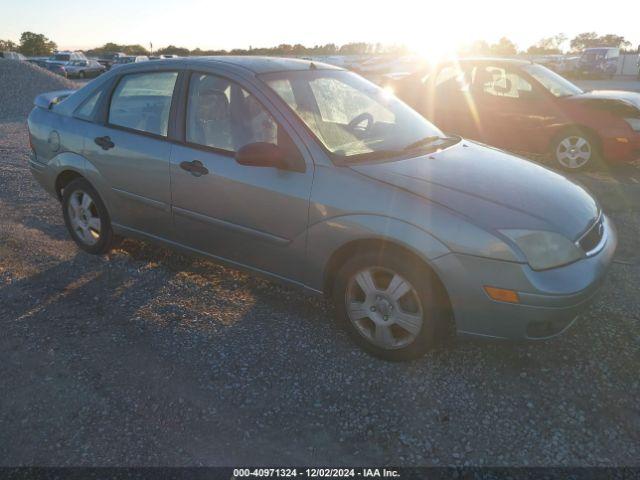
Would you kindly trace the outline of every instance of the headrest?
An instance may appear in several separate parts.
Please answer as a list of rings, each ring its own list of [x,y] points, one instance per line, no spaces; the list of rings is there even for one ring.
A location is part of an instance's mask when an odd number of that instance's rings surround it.
[[[489,72],[483,68],[479,68],[476,72],[474,83],[477,88],[482,88],[488,83],[493,81],[493,75]]]
[[[510,79],[505,77],[504,82],[504,86],[498,83],[494,83],[493,88],[495,91],[501,94],[505,94],[511,92],[512,87],[512,83]]]
[[[229,82],[221,78],[209,76],[205,76],[199,83],[198,88],[198,95],[203,96],[224,95],[226,98],[225,90],[229,87]]]

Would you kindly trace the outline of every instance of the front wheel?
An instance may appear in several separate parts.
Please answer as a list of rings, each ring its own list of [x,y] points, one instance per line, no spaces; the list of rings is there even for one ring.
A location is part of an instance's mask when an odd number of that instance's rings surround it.
[[[557,166],[567,171],[579,171],[595,165],[600,162],[600,157],[597,144],[594,141],[591,136],[578,129],[572,129],[566,131],[557,137],[553,144],[551,153]]]
[[[447,311],[440,286],[433,274],[408,256],[391,252],[382,256],[372,253],[358,254],[339,270],[334,287],[333,296],[338,321],[342,323],[357,344],[374,355],[388,360],[399,361],[420,357],[434,346],[439,327],[447,318]]]
[[[98,194],[88,181],[83,178],[78,178],[70,183],[64,190],[62,200],[63,214],[66,225],[72,238],[79,247],[89,253],[97,255],[107,253],[113,245],[114,237],[108,213],[104,204]]]

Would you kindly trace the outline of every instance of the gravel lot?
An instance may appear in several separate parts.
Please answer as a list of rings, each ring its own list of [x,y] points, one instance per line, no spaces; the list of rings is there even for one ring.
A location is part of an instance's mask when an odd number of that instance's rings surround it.
[[[0,59],[0,121],[24,121],[33,106],[32,101],[36,95],[43,92],[78,88],[79,84],[52,73],[31,63],[5,60]]]
[[[618,256],[600,297],[573,329],[561,338],[541,343],[488,342],[460,340],[409,364],[384,363],[361,352],[333,324],[330,310],[322,299],[306,298],[297,292],[203,260],[188,258],[148,244],[129,240],[108,257],[96,258],[78,250],[67,235],[58,203],[41,190],[28,172],[28,142],[23,120],[9,122],[0,105],[0,191],[0,426],[0,465],[206,465],[273,464],[514,465],[640,465],[640,378],[640,263],[639,259],[640,217],[637,211],[612,212],[622,238]]]

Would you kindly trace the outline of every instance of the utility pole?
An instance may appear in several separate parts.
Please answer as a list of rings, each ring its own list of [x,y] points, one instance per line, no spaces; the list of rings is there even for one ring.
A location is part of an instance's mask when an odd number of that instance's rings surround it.
[[[153,46],[152,42],[149,43],[150,47],[150,55],[153,55]]]

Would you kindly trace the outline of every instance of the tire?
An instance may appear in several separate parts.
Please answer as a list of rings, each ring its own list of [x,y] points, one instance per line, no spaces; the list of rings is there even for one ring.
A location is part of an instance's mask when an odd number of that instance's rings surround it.
[[[555,166],[563,170],[571,172],[581,171],[601,165],[602,160],[598,142],[592,135],[577,127],[573,127],[565,130],[558,135],[552,143],[550,154]]]
[[[403,361],[421,357],[433,347],[443,328],[450,319],[448,303],[441,284],[426,267],[416,268],[416,260],[399,252],[389,251],[381,255],[373,252],[357,254],[344,264],[337,273],[332,294],[338,323],[346,329],[356,344],[373,355],[390,361]],[[364,291],[363,284],[371,286],[369,295]],[[406,292],[399,296],[389,292]],[[348,303],[356,307],[347,308]]]
[[[62,207],[65,223],[72,238],[81,249],[91,254],[98,255],[108,253],[114,244],[114,236],[108,212],[103,202],[98,194],[88,181],[83,178],[74,179],[64,190],[62,198]]]

